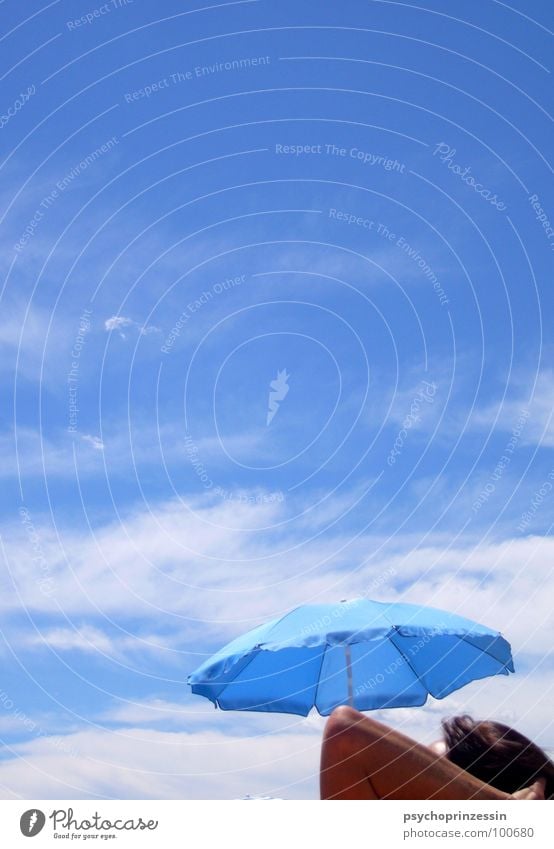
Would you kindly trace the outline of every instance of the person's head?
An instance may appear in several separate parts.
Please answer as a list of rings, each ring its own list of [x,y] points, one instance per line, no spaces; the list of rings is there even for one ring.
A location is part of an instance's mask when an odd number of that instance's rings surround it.
[[[539,778],[545,778],[545,799],[554,798],[554,765],[545,752],[522,734],[504,724],[492,721],[475,721],[470,716],[464,715],[443,720],[442,725],[445,747],[445,757],[479,779],[504,792],[510,794],[529,786]]]

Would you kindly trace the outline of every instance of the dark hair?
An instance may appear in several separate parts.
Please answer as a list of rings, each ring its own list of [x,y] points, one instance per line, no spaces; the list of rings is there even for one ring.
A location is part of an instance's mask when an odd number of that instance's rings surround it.
[[[529,786],[540,777],[546,778],[545,799],[554,798],[554,764],[544,751],[522,734],[504,724],[492,721],[475,721],[468,714],[441,721],[447,750],[446,757],[454,763],[481,780],[508,794]]]

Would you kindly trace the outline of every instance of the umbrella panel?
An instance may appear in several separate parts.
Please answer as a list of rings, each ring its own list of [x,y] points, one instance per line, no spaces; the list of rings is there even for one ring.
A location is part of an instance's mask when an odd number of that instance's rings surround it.
[[[278,712],[283,712],[306,716],[313,705],[325,646],[320,646],[316,649],[304,648],[286,648],[279,651],[257,651],[252,655],[252,659],[220,692],[217,699],[218,706],[223,709]]]
[[[499,674],[508,674],[511,662],[508,658],[504,661],[487,652],[470,642],[455,635],[445,635],[423,638],[405,637],[395,633],[392,639],[429,693],[437,699],[441,699],[472,681]]]

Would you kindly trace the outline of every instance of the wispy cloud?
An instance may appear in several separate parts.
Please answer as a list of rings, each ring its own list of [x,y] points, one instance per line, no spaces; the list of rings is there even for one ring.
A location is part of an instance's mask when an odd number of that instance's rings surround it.
[[[164,638],[159,635],[135,635],[113,630],[109,633],[94,625],[82,624],[73,628],[67,627],[46,627],[33,633],[20,633],[17,642],[23,648],[49,648],[62,652],[70,652],[75,651],[90,654],[100,654],[113,658],[127,658],[147,652],[158,652],[167,647],[163,644]]]
[[[3,302],[0,314],[0,370],[14,372],[17,364],[17,374],[28,379],[38,381],[40,374],[40,368],[44,357],[47,340],[47,331],[50,315],[46,309],[35,306],[28,306],[21,301],[17,301],[9,304]]]
[[[40,591],[39,570],[23,528],[3,531],[6,564],[0,601],[6,611],[24,605],[31,610],[93,617],[99,613],[156,620],[163,609],[167,625],[180,623],[183,643],[213,645],[301,604],[360,595],[430,605],[475,618],[475,611],[483,611],[484,623],[503,632],[521,655],[544,656],[554,639],[554,626],[548,594],[542,591],[554,552],[554,543],[550,537],[527,537],[492,543],[479,542],[453,546],[432,538],[419,545],[412,539],[387,541],[366,533],[354,538],[343,532],[327,533],[315,520],[287,530],[286,518],[299,506],[270,501],[258,504],[175,500],[129,515],[119,524],[112,523],[96,528],[94,532],[61,531],[59,541],[52,529],[35,520],[52,589],[50,596]],[[21,601],[14,595],[12,582],[16,585]]]
[[[89,727],[63,735],[59,741],[45,737],[11,745],[10,756],[0,761],[0,783],[4,797],[35,798],[104,798],[235,799],[250,795],[265,795],[287,799],[318,799],[320,747],[324,720],[316,716],[304,719],[292,716],[215,711],[204,699],[187,700],[186,705],[157,699],[123,703],[110,708]],[[493,718],[514,726],[544,746],[551,746],[553,729],[551,714],[552,686],[551,677],[536,669],[520,679],[499,677],[474,683],[441,702],[430,698],[424,708],[374,712],[374,716],[424,743],[440,737],[440,718],[470,711],[476,718]],[[115,728],[102,728],[99,723],[114,724]]]
[[[95,450],[99,451],[103,451],[105,446],[103,441],[97,436],[93,436],[88,434],[82,435],[82,440],[86,442],[92,446]]]
[[[17,798],[147,798],[232,799],[254,794],[299,798],[315,797],[319,752],[319,735],[306,726],[304,733],[274,734],[252,737],[227,736],[224,729],[228,722],[222,717],[220,728],[194,733],[164,731],[130,727],[115,731],[89,730],[66,736],[63,742],[80,756],[74,757],[58,750],[46,739],[12,746],[14,757],[0,763],[0,784]],[[225,760],[230,766],[222,768],[223,752]]]
[[[229,463],[228,452],[235,456],[246,455],[250,458],[265,459],[272,457],[272,448],[264,428],[260,427],[226,435],[224,441],[216,436],[202,436],[187,443],[185,429],[180,421],[168,422],[158,428],[149,422],[137,421],[129,427],[118,418],[103,419],[101,436],[76,430],[71,433],[64,429],[49,428],[42,432],[30,426],[19,426],[16,432],[12,430],[0,432],[0,448],[4,461],[0,466],[0,479],[22,476],[31,477],[47,475],[49,479],[73,478],[78,470],[80,478],[93,477],[105,473],[104,465],[98,461],[103,455],[110,476],[134,474],[137,468],[158,467],[179,462],[182,469],[190,468],[191,447],[204,464],[208,464],[214,477],[218,477],[221,466]],[[97,426],[96,422],[84,422],[85,427]],[[198,425],[194,430],[203,431]]]
[[[522,429],[521,440],[523,444],[538,445],[549,448],[554,447],[554,369],[544,369],[537,373],[523,372],[518,374],[514,380],[506,399],[493,402],[477,410],[472,417],[473,426],[486,430],[496,430],[509,433],[517,424],[524,410],[529,417]]]
[[[123,331],[124,328],[133,328],[137,330],[139,334],[144,335],[161,332],[161,329],[153,325],[148,325],[142,324],[128,317],[116,315],[105,320],[104,327],[107,332],[117,331],[122,339],[126,339],[127,335]]]
[[[102,471],[102,467],[98,462],[105,445],[99,437],[89,435],[69,434],[65,431],[42,434],[35,428],[19,426],[16,431],[0,432],[0,451],[4,459],[0,469],[0,479],[23,476],[29,478],[47,476],[53,478],[74,477],[76,467],[73,450],[74,446],[84,443],[83,450],[78,452],[77,466],[80,474],[87,475],[96,475]],[[77,435],[78,443],[73,439]]]

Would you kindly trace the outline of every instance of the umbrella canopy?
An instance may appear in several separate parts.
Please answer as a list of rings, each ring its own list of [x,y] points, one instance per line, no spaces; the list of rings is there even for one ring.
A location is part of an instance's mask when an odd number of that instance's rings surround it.
[[[329,715],[338,705],[349,704],[361,710],[423,705],[429,694],[440,700],[473,680],[514,671],[509,643],[497,632],[462,617],[433,608],[400,603],[388,604],[361,598],[334,604],[304,605],[235,639],[201,665],[188,679],[193,693],[207,697],[220,709],[281,712],[306,716],[314,706],[322,716]]]

